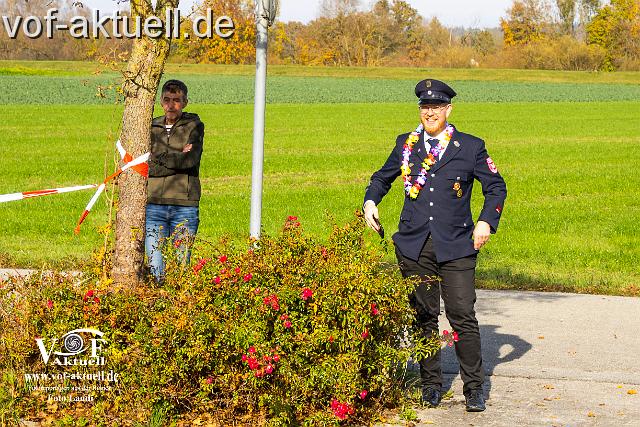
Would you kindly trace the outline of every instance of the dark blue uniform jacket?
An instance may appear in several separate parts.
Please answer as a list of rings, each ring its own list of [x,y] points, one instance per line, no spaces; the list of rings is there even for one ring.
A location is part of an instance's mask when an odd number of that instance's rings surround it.
[[[415,200],[410,199],[406,194],[397,233],[393,235],[394,244],[404,256],[417,261],[422,248],[431,233],[438,263],[444,262],[478,253],[473,246],[472,236],[474,227],[470,205],[471,196],[474,178],[481,182],[484,198],[484,204],[478,219],[489,223],[493,234],[497,229],[507,192],[505,183],[486,151],[484,141],[476,137],[456,130],[440,160],[428,171],[426,183]],[[401,175],[402,154],[403,146],[409,133],[397,136],[395,147],[383,167],[372,175],[364,200],[372,200],[377,206],[389,190],[394,180]],[[419,140],[414,146],[409,162],[411,169],[412,182],[419,174],[421,164],[428,152],[425,148],[424,131]],[[462,190],[461,198],[456,188]]]

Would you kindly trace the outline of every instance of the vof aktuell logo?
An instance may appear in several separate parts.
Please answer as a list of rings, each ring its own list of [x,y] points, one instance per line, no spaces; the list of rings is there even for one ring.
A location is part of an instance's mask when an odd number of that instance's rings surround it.
[[[45,365],[72,366],[103,366],[106,364],[105,357],[101,355],[104,346],[108,341],[103,339],[104,333],[96,329],[86,328],[71,330],[59,338],[54,338],[49,342],[45,342],[45,338],[35,338],[41,354],[42,359]]]

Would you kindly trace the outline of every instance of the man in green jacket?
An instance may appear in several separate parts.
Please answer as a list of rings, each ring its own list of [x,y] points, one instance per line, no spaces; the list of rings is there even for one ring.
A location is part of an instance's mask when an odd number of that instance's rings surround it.
[[[146,231],[145,245],[151,273],[157,281],[162,281],[164,276],[164,262],[162,256],[162,241],[171,235],[173,244],[179,251],[179,256],[186,265],[189,261],[190,254],[189,249],[199,225],[199,202],[201,194],[199,175],[200,160],[203,148],[204,126],[197,114],[182,112],[188,102],[188,90],[185,84],[178,80],[169,80],[163,85],[161,93],[161,105],[165,114],[153,120],[151,128],[151,155],[149,161],[149,175],[147,184]]]

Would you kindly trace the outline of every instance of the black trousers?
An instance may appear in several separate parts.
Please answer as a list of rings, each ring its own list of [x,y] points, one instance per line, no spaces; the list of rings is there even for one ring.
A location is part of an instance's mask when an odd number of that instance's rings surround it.
[[[460,373],[464,384],[463,393],[482,387],[484,379],[479,328],[474,309],[476,299],[475,286],[475,271],[477,254],[443,263],[437,262],[430,235],[417,261],[405,258],[396,247],[396,254],[403,277],[418,276],[423,280],[409,296],[411,305],[416,311],[416,325],[423,335],[429,337],[433,332],[438,333],[438,316],[440,312],[440,292],[444,301],[446,315],[453,329],[459,336],[459,341],[454,344],[456,353],[460,366]],[[440,351],[420,361],[421,387],[434,386],[441,390],[442,382]]]

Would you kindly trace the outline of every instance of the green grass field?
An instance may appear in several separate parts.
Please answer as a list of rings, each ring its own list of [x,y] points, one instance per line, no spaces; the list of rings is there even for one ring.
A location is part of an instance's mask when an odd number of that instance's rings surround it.
[[[483,137],[508,186],[509,194],[499,232],[481,254],[478,275],[484,287],[557,290],[629,295],[640,295],[640,234],[635,223],[640,216],[640,173],[640,131],[639,72],[617,75],[578,73],[574,82],[566,81],[566,73],[524,72],[526,81],[509,72],[494,72],[495,80],[487,81],[488,70],[437,70],[428,75],[444,78],[451,72],[460,97],[451,120],[459,129]],[[350,219],[360,204],[370,175],[385,161],[397,134],[414,129],[418,119],[409,77],[421,74],[411,69],[399,69],[395,80],[389,71],[371,70],[376,79],[363,79],[366,70],[292,68],[289,76],[280,67],[277,82],[268,88],[271,99],[280,100],[267,107],[263,224],[266,233],[276,232],[288,215],[298,215],[305,229],[322,237],[329,230],[327,211],[339,224]],[[34,63],[0,62],[0,86],[3,105],[0,194],[98,182],[113,168],[113,145],[121,117],[122,106],[93,102],[68,104],[69,90],[90,74],[61,76],[54,63],[42,63],[42,73],[25,76],[28,70],[39,70]],[[192,80],[192,102],[187,110],[199,113],[207,127],[201,172],[203,187],[200,236],[212,240],[226,233],[240,238],[248,235],[253,109],[242,82],[244,66],[225,73],[224,67],[187,66],[183,73],[169,76]],[[101,240],[95,228],[106,223],[107,207],[103,198],[85,224],[80,237],[71,233],[90,195],[90,191],[1,204],[0,264],[25,266],[70,265],[87,258]],[[381,205],[381,220],[389,235],[396,229],[403,194],[399,180]],[[320,101],[299,95],[306,88],[325,97]],[[473,205],[476,217],[481,203],[481,192],[478,184]],[[225,89],[224,105],[211,85]],[[27,94],[36,87],[40,98],[36,103]],[[88,84],[90,92],[77,99],[89,99],[96,88]],[[75,70],[88,70],[91,64],[79,64]],[[62,78],[70,80],[70,86],[59,86]],[[221,71],[212,76],[196,70]],[[360,83],[365,97],[357,97]],[[493,98],[482,100],[485,92]],[[22,94],[22,101],[11,94]]]

